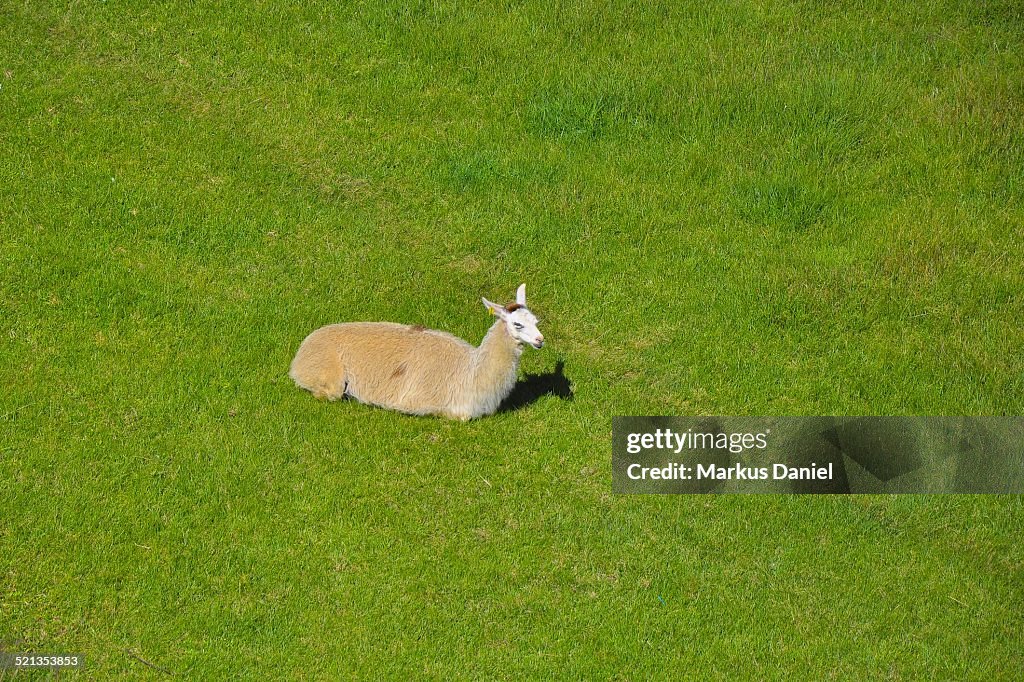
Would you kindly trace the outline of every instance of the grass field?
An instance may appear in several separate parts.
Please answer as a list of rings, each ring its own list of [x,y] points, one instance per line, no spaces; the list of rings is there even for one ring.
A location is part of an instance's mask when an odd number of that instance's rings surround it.
[[[631,414],[1021,414],[1024,410],[1024,9],[1013,0],[926,2],[508,3],[244,3],[0,2],[0,643],[19,650],[85,653],[87,668],[64,679],[614,678],[1020,679],[1024,674],[1024,504],[1019,497],[613,496],[610,491],[610,417]],[[286,369],[302,337],[323,323],[364,319],[426,324],[478,342],[491,322],[479,299],[506,300],[525,281],[548,346],[524,353],[522,375],[547,375],[561,362],[570,387],[470,424],[404,416],[350,402],[322,404],[292,385]]]

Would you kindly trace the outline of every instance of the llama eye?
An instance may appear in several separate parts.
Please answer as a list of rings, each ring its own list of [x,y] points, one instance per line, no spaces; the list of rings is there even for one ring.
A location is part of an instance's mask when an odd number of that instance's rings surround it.
[[[515,329],[523,329],[524,325],[520,323],[516,322],[514,324]]]

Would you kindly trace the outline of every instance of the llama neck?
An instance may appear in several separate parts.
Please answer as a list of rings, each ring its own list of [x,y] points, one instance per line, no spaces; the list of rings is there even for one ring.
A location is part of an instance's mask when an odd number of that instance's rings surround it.
[[[499,319],[492,326],[478,348],[474,350],[474,362],[473,383],[477,394],[492,394],[500,401],[510,393],[515,382],[522,348],[509,334],[505,322]]]

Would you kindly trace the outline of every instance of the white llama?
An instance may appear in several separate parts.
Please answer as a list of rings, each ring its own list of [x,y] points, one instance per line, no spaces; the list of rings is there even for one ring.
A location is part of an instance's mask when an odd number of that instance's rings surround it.
[[[292,363],[289,374],[298,385],[322,399],[335,400],[347,395],[366,403],[417,415],[434,414],[461,420],[467,420],[494,413],[514,387],[523,343],[541,349],[544,339],[537,326],[538,320],[526,307],[525,283],[518,288],[515,302],[503,307],[482,298],[485,306],[498,317],[478,348],[444,331],[387,322],[359,322],[328,325],[314,331],[302,342]]]

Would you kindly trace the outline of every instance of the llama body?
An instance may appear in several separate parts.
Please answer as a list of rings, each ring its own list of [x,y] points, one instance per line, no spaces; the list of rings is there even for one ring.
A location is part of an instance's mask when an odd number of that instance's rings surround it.
[[[319,398],[335,400],[347,395],[362,402],[417,415],[438,415],[465,421],[493,413],[514,388],[523,342],[541,348],[544,339],[536,328],[536,319],[525,307],[525,287],[520,287],[516,303],[502,308],[484,299],[484,303],[499,317],[478,348],[444,331],[387,322],[359,322],[328,325],[313,332],[303,341],[291,365],[290,375],[297,384]]]

